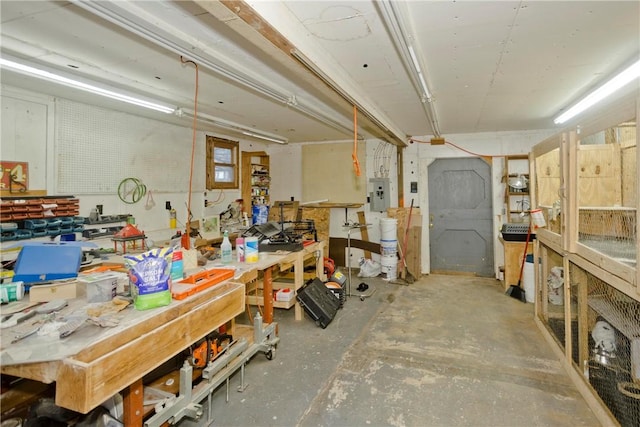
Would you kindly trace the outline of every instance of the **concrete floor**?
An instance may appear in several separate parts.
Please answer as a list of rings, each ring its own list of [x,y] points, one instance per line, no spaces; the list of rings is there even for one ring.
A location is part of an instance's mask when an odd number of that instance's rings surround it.
[[[182,420],[179,427],[212,425],[225,426],[596,426],[600,424],[569,379],[534,323],[532,306],[505,295],[501,284],[495,279],[430,275],[408,286],[392,284],[380,279],[354,279],[351,291],[363,280],[376,290],[370,298],[350,297],[329,326],[323,330],[307,317],[295,322],[293,310],[276,310],[274,316],[279,325],[280,342],[274,359],[270,361],[259,352],[246,367],[245,380],[249,385],[242,393],[235,391],[241,382],[239,373],[232,376],[228,403],[224,386],[213,394],[210,418],[204,401],[205,415],[198,421]]]

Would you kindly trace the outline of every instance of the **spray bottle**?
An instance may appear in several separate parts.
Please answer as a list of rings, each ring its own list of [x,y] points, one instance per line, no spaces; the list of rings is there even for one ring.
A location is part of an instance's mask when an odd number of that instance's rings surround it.
[[[223,241],[220,248],[221,248],[221,259],[223,264],[230,264],[232,261],[232,246],[229,239],[227,230],[225,230],[224,233]]]

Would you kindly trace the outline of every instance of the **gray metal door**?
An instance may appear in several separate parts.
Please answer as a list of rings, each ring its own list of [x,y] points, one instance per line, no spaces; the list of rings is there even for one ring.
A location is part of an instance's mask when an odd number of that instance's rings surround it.
[[[484,277],[494,277],[492,217],[491,172],[489,164],[479,158],[462,158],[458,159],[437,159],[428,168],[429,213],[430,233],[430,261],[432,273],[470,273]]]

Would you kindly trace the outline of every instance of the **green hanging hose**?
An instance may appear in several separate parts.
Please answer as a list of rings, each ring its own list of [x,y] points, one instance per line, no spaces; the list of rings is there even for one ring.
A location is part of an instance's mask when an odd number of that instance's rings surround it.
[[[138,202],[146,195],[147,189],[145,185],[137,178],[130,177],[122,180],[118,187],[118,198],[125,203],[130,204],[134,204]]]

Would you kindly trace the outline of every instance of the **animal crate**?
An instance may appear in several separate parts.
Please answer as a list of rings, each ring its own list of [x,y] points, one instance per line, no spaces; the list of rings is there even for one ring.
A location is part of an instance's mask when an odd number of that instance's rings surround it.
[[[575,366],[578,371],[583,373],[591,386],[613,415],[623,427],[640,426],[640,344],[640,302],[617,289],[609,283],[583,266],[570,262],[569,280],[571,284],[572,299],[576,302],[576,315],[578,322],[578,359]]]

